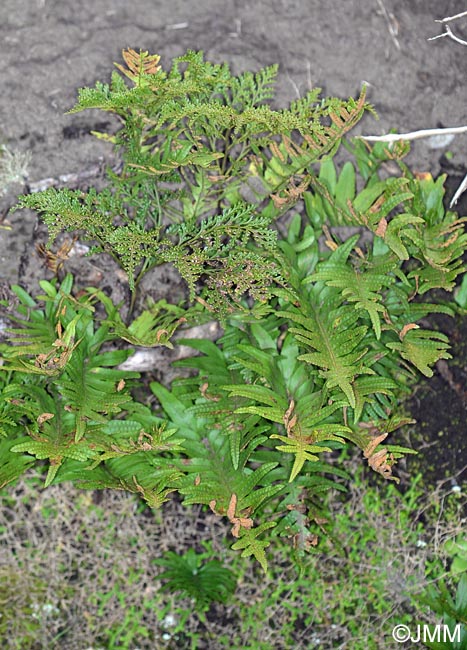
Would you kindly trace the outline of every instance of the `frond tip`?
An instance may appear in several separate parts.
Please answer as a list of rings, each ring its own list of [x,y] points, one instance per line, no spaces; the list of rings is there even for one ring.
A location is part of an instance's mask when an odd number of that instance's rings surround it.
[[[245,530],[238,540],[232,545],[232,550],[242,550],[241,556],[246,557],[253,555],[260,564],[266,573],[268,567],[265,550],[271,543],[268,541],[258,539],[259,536],[267,530],[276,526],[276,522],[266,522],[257,527]]]
[[[120,64],[116,63],[114,64],[120,72],[136,83],[142,79],[145,75],[154,75],[161,70],[161,66],[159,65],[160,55],[151,55],[146,51],[140,51],[139,55],[135,50],[129,48],[122,51],[122,56],[126,64],[126,68]]]

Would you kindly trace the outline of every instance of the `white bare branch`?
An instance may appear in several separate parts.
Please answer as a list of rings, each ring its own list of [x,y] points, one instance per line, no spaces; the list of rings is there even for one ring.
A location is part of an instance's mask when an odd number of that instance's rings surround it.
[[[360,139],[373,142],[385,142],[392,143],[401,140],[413,140],[428,137],[444,135],[454,135],[467,132],[467,126],[463,126],[459,127],[453,127],[434,129],[427,129],[411,132],[399,134],[396,133],[379,136],[356,136]],[[467,173],[454,195],[449,205],[451,209],[457,202],[459,198],[467,189]]]
[[[467,189],[467,174],[466,174],[454,195],[449,205],[451,209],[457,202],[462,193],[466,191]]]
[[[436,39],[447,37],[451,39],[460,44],[467,46],[467,41],[456,36],[452,31],[450,27],[447,23],[458,19],[462,17],[467,16],[467,11],[455,15],[438,20],[435,20],[435,22],[443,24],[445,30],[443,33],[428,39],[429,41],[438,40]]]
[[[445,23],[453,21],[465,16],[467,16],[467,10],[463,12],[455,15],[454,16],[446,17],[442,19],[435,20],[435,22],[441,23]]]
[[[426,129],[405,133],[397,133],[378,136],[373,135],[367,136],[356,136],[359,138],[371,142],[396,142],[400,140],[414,140],[433,136],[446,135],[450,134],[455,135],[467,132],[467,124],[466,126],[433,129]]]

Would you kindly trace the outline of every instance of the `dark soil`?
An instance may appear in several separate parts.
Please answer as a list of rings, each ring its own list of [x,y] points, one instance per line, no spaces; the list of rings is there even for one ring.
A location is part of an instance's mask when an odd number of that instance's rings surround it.
[[[60,182],[70,187],[82,180],[98,184],[105,166],[114,163],[109,146],[91,136],[90,131],[108,129],[111,118],[97,111],[68,116],[64,114],[75,102],[78,87],[93,85],[96,80],[108,81],[113,61],[120,61],[122,48],[146,49],[161,54],[163,64],[190,48],[204,50],[207,59],[217,62],[227,61],[235,72],[280,63],[278,106],[302,95],[309,87],[320,86],[325,95],[356,96],[363,81],[369,83],[369,100],[373,102],[380,117],[379,123],[367,116],[353,133],[387,133],[392,127],[401,132],[443,126],[457,126],[467,123],[465,71],[466,48],[448,38],[427,41],[444,28],[434,21],[466,10],[462,0],[411,0],[331,1],[301,0],[211,0],[158,2],[150,0],[0,0],[0,51],[1,55],[0,138],[14,151],[31,151],[28,185],[74,173]],[[451,324],[454,360],[438,368],[434,379],[420,384],[410,406],[418,424],[411,435],[414,447],[424,447],[418,461],[408,461],[406,468],[410,474],[420,466],[432,482],[457,475],[467,462],[466,442],[467,330],[465,321]],[[35,290],[39,278],[48,276],[33,246],[46,237],[34,214],[26,211],[7,216],[0,233],[0,280],[6,284],[20,281],[26,288]],[[449,192],[451,196],[466,171],[465,136],[459,136],[446,146],[453,155],[448,161],[445,148],[432,148],[428,140],[417,140],[408,161],[414,169],[438,175],[442,171],[449,173]],[[124,298],[129,288],[105,257],[89,259],[77,254],[70,267],[86,285],[111,286],[114,299]],[[170,268],[164,268],[146,281],[145,292],[156,298],[179,295],[185,289]],[[0,202],[0,218],[28,186],[15,185]],[[467,19],[455,23],[456,34],[467,38]],[[465,203],[458,206],[462,214],[467,214]]]
[[[418,422],[410,436],[413,447],[419,451],[418,457],[406,458],[406,468],[411,475],[421,471],[423,475],[423,482],[428,487],[444,480],[449,488],[466,481],[467,473],[467,318],[449,323],[443,330],[449,335],[452,346],[451,353],[453,357],[449,362],[441,361],[437,364],[435,375],[430,379],[419,383],[409,404],[410,415]]]

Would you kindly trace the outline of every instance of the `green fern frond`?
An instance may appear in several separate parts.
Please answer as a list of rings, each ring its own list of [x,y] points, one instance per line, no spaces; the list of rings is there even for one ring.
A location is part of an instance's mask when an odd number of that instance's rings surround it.
[[[113,215],[123,212],[123,205],[117,202],[117,198],[106,189],[99,193],[92,189],[87,193],[75,190],[49,188],[42,192],[21,196],[17,206],[13,209],[28,208],[34,210],[41,214],[49,230],[50,246],[61,231],[82,231],[89,239],[98,238],[103,241],[113,234]]]
[[[128,351],[116,351],[108,354],[108,356],[100,355],[88,356],[88,351],[81,345],[76,351],[71,363],[66,367],[66,373],[57,380],[57,388],[67,402],[76,419],[76,429],[75,438],[77,442],[84,436],[88,422],[106,422],[108,414],[115,414],[120,412],[125,404],[132,399],[126,390],[118,390],[118,383],[121,379],[128,378],[128,373],[116,370],[107,371],[101,364],[117,365],[128,358]],[[109,381],[109,376],[113,377],[113,381]]]
[[[442,270],[429,266],[420,267],[414,270],[409,273],[409,278],[414,280],[419,283],[419,293],[423,295],[432,289],[440,288],[446,291],[452,291],[455,286],[457,277],[461,274],[465,272],[465,267],[460,259],[455,262],[446,270]]]
[[[318,265],[314,273],[306,279],[304,283],[324,281],[328,286],[340,288],[343,299],[355,304],[355,309],[361,309],[367,312],[377,339],[381,336],[380,314],[385,312],[386,306],[382,303],[383,293],[383,288],[388,287],[395,281],[395,277],[389,273],[395,268],[395,261],[385,256],[381,259],[377,259],[367,263],[366,265],[349,263],[348,259],[358,240],[359,235],[349,238],[345,244],[337,247],[328,260]]]
[[[356,379],[353,386],[356,402],[354,410],[354,423],[359,422],[366,404],[374,400],[368,397],[374,395],[375,399],[385,394],[391,398],[395,396],[397,389],[397,384],[393,379],[384,377],[374,376],[361,376]]]
[[[273,434],[270,438],[276,438],[285,443],[276,447],[277,450],[286,453],[290,453],[294,455],[294,462],[290,476],[289,481],[290,482],[294,481],[297,476],[301,471],[306,461],[317,461],[319,457],[315,454],[327,451],[330,452],[331,448],[309,444],[309,441],[305,438],[301,436],[297,437],[289,437]]]
[[[294,113],[308,119],[313,116],[321,91],[320,87],[307,90],[308,91],[303,96],[297,99],[293,100],[290,104],[289,110]]]
[[[113,368],[128,358],[129,351],[122,350],[99,354],[99,349],[107,339],[108,329],[102,325],[95,328],[92,319],[93,309],[86,295],[78,301],[71,296],[71,276],[67,276],[58,291],[51,284],[42,282],[42,286],[47,293],[43,298],[45,302],[45,310],[35,310],[32,329],[34,335],[38,332],[42,351],[33,361],[29,361],[32,352],[37,352],[26,342],[31,338],[29,322],[24,317],[17,320],[23,325],[21,339],[26,345],[11,346],[4,354],[4,369],[19,363],[20,370],[29,372],[38,377],[48,378],[49,388],[61,396],[60,402],[52,400],[43,387],[28,384],[21,389],[43,404],[44,410],[38,413],[49,413],[53,418],[52,422],[46,420],[43,424],[44,430],[56,430],[53,443],[61,447],[52,457],[76,457],[69,453],[62,449],[63,436],[67,437],[74,430],[75,444],[82,440],[88,424],[106,422],[110,413],[118,413],[131,399],[125,387],[125,380],[138,376],[138,373],[126,373]],[[50,347],[50,330],[56,337]]]
[[[266,428],[259,426],[258,418],[245,418],[235,419],[232,407],[226,413],[222,407],[218,409],[216,400],[211,402],[212,396],[205,392],[206,397],[201,401],[201,397],[196,401],[201,404],[209,402],[210,409],[198,411],[197,404],[187,409],[188,403],[188,394],[184,389],[182,401],[159,384],[153,383],[151,387],[169,416],[172,424],[178,427],[179,433],[184,439],[183,448],[190,458],[189,462],[176,461],[177,467],[186,474],[180,484],[179,491],[184,495],[186,504],[200,503],[209,504],[214,500],[218,504],[216,511],[226,512],[233,493],[237,496],[239,509],[249,508],[253,513],[265,499],[269,499],[281,489],[281,485],[268,485],[265,476],[275,468],[278,462],[265,463],[253,471],[247,466],[252,449],[265,440],[263,433]]]
[[[406,246],[403,242],[402,237],[412,239],[411,230],[406,226],[413,225],[423,225],[423,218],[408,213],[403,213],[394,217],[385,228],[383,237],[384,241],[393,252],[398,256],[400,260],[409,260],[409,252]]]
[[[170,551],[166,552],[163,557],[155,560],[155,564],[164,568],[163,572],[157,577],[168,582],[162,588],[171,592],[181,592],[194,599],[197,607],[204,610],[213,602],[226,603],[228,599],[234,592],[236,585],[236,580],[234,574],[217,560],[211,560],[203,563],[203,556],[196,554],[195,549],[190,549],[182,556]]]
[[[230,93],[225,95],[226,102],[237,110],[241,110],[248,106],[257,106],[273,98],[274,96],[276,80],[278,69],[278,65],[270,65],[255,74],[247,71],[233,78],[229,86]]]
[[[154,429],[149,433],[143,430],[137,421],[113,420],[103,429],[107,434],[110,428],[115,431],[115,426],[111,427],[108,425],[121,425],[117,429],[120,434],[119,436],[114,436],[112,444],[102,444],[102,439],[100,436],[95,444],[93,435],[88,436],[87,443],[91,443],[96,451],[103,451],[97,457],[94,463],[88,467],[89,471],[93,469],[101,463],[110,459],[126,457],[133,454],[138,454],[143,451],[153,454],[156,452],[177,452],[183,449],[182,445],[183,439],[173,437],[177,429],[165,429],[164,425],[158,429]],[[138,436],[121,436],[122,431],[132,429],[136,424]]]
[[[16,445],[11,448],[12,453],[21,453],[25,452],[39,459],[49,459],[49,467],[45,482],[43,487],[48,487],[54,479],[60,466],[66,458],[74,459],[82,463],[95,455],[93,451],[89,448],[87,444],[72,444],[65,442],[42,440],[30,440]]]
[[[402,357],[410,362],[424,375],[428,377],[433,377],[433,370],[429,367],[441,359],[449,359],[453,356],[447,352],[449,345],[447,336],[439,332],[421,329],[413,329],[408,331],[400,342],[390,342],[386,344],[388,348],[399,351]]]
[[[25,454],[13,453],[12,448],[21,443],[26,438],[8,438],[4,439],[0,439],[0,489],[8,484],[17,480],[35,461],[30,455]]]
[[[268,567],[265,550],[270,544],[269,541],[257,539],[258,537],[266,531],[276,526],[276,522],[266,522],[258,526],[248,530],[242,529],[242,533],[240,537],[232,546],[232,550],[242,550],[241,557],[247,557],[253,555],[260,564],[266,573]]]
[[[338,145],[343,135],[359,121],[365,109],[370,108],[365,102],[365,92],[364,88],[357,100],[350,100],[346,103],[333,100],[314,110],[313,128],[308,127],[304,129],[297,125],[291,128],[280,131],[282,141],[279,147],[276,142],[270,146],[272,155],[269,160],[258,150],[254,152],[261,157],[265,166],[264,177],[269,187],[270,191],[275,193],[275,200],[276,206],[281,208],[295,202],[311,180],[311,176],[307,176],[307,183],[300,187],[300,191],[297,195],[297,188],[290,186],[288,190],[284,189],[292,177],[310,168],[311,164],[333,151]],[[292,128],[298,130],[302,137],[300,144],[289,137]],[[331,127],[325,129],[320,122],[320,118],[325,115],[331,119]],[[305,107],[300,103],[301,112]],[[297,106],[293,105],[292,114]],[[313,92],[307,99],[311,99]]]
[[[148,231],[144,230],[137,224],[130,224],[127,226],[120,226],[107,235],[105,239],[106,245],[111,247],[117,254],[123,268],[127,275],[130,288],[133,292],[135,285],[136,271],[142,264],[146,260],[154,256],[154,252],[159,239],[159,229],[157,228]]]
[[[416,247],[413,255],[426,263],[413,270],[409,275],[410,278],[417,278],[420,284],[420,293],[425,293],[431,289],[441,288],[450,292],[455,285],[455,279],[466,269],[461,259],[467,243],[467,236],[464,225],[467,218],[459,219],[452,213],[448,213],[441,224],[427,225],[417,231],[410,231],[408,235]]]
[[[335,387],[339,387],[345,395],[351,408],[355,408],[356,403],[352,383],[357,376],[363,374],[372,374],[371,368],[365,366],[362,360],[368,350],[363,344],[368,328],[364,325],[357,325],[358,314],[354,309],[350,311],[344,307],[333,310],[328,301],[321,302],[326,294],[318,298],[321,292],[317,289],[314,303],[307,316],[303,316],[295,311],[277,312],[277,314],[301,325],[303,329],[297,328],[290,328],[290,333],[307,348],[311,348],[315,351],[300,355],[298,359],[319,367],[319,376],[325,379],[325,385],[330,390]]]
[[[134,345],[146,347],[165,346],[172,349],[174,345],[169,341],[178,328],[184,323],[191,319],[200,321],[200,310],[192,309],[185,310],[164,300],[158,301],[145,310],[127,326],[124,322],[119,312],[111,300],[102,292],[96,292],[96,297],[102,302],[107,313],[107,318],[103,323],[110,328],[111,334]]]
[[[263,251],[273,252],[276,242],[276,233],[269,227],[268,218],[254,215],[254,207],[239,203],[226,209],[219,215],[205,219],[199,224],[188,222],[169,228],[168,234],[175,234],[179,242],[175,245],[169,245],[162,251],[161,255],[165,261],[173,263],[187,282],[190,290],[190,299],[194,298],[197,281],[203,277],[207,287],[206,300],[216,310],[224,311],[231,300],[238,304],[242,296],[247,293],[257,298],[264,297],[266,288],[273,277],[281,278],[279,272],[265,254],[247,247],[250,241]]]
[[[117,464],[122,459],[111,459],[104,465],[91,470],[66,467],[65,471],[59,471],[57,478],[61,480],[74,480],[80,488],[93,490],[98,489],[112,489],[121,490],[138,495],[146,502],[149,507],[159,509],[168,499],[168,495],[176,490],[178,481],[181,473],[171,467],[155,467],[147,462],[147,458],[139,458],[136,454]],[[124,478],[131,471],[131,476]]]
[[[221,158],[223,154],[219,152],[213,152],[197,143],[193,143],[190,139],[186,140],[179,139],[174,141],[172,137],[168,135],[163,148],[154,150],[144,156],[140,153],[134,162],[130,163],[130,166],[142,170],[149,175],[160,176],[165,175],[174,170],[178,170],[184,167],[190,167],[198,165],[202,168],[209,168],[213,162]]]

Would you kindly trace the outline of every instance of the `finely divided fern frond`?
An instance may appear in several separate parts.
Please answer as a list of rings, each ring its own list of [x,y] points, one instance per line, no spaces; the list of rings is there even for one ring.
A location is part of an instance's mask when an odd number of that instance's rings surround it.
[[[255,74],[245,73],[233,77],[227,65],[217,65],[204,61],[202,52],[190,51],[175,60],[168,74],[161,69],[158,56],[129,49],[122,54],[126,65],[117,65],[118,71],[131,81],[130,88],[115,71],[110,85],[97,83],[95,89],[82,89],[73,112],[91,108],[99,108],[117,113],[125,122],[117,134],[98,136],[114,143],[123,160],[122,173],[108,172],[108,188],[100,192],[92,189],[87,192],[54,189],[20,198],[19,206],[31,208],[41,213],[49,229],[51,244],[61,231],[77,231],[90,241],[97,242],[91,252],[109,252],[126,272],[131,291],[135,291],[140,279],[150,268],[165,262],[172,262],[187,283],[193,301],[198,281],[205,281],[206,290],[200,298],[223,318],[238,307],[245,296],[264,302],[273,281],[283,283],[274,260],[276,244],[274,230],[268,227],[270,221],[279,215],[284,200],[289,205],[297,202],[308,183],[307,169],[310,164],[337,147],[342,137],[368,108],[363,90],[358,100],[319,99],[316,92],[309,93],[289,109],[273,110],[265,103],[272,98],[277,66],[270,66]],[[279,182],[270,183],[270,193],[277,193],[263,211],[259,205],[267,197],[260,191],[258,205],[243,205],[241,191],[255,168],[265,179],[279,165]],[[279,158],[270,152],[270,146],[279,151],[275,136],[281,137]],[[293,133],[300,134],[301,145],[294,142]],[[294,177],[306,175],[301,181]]]

